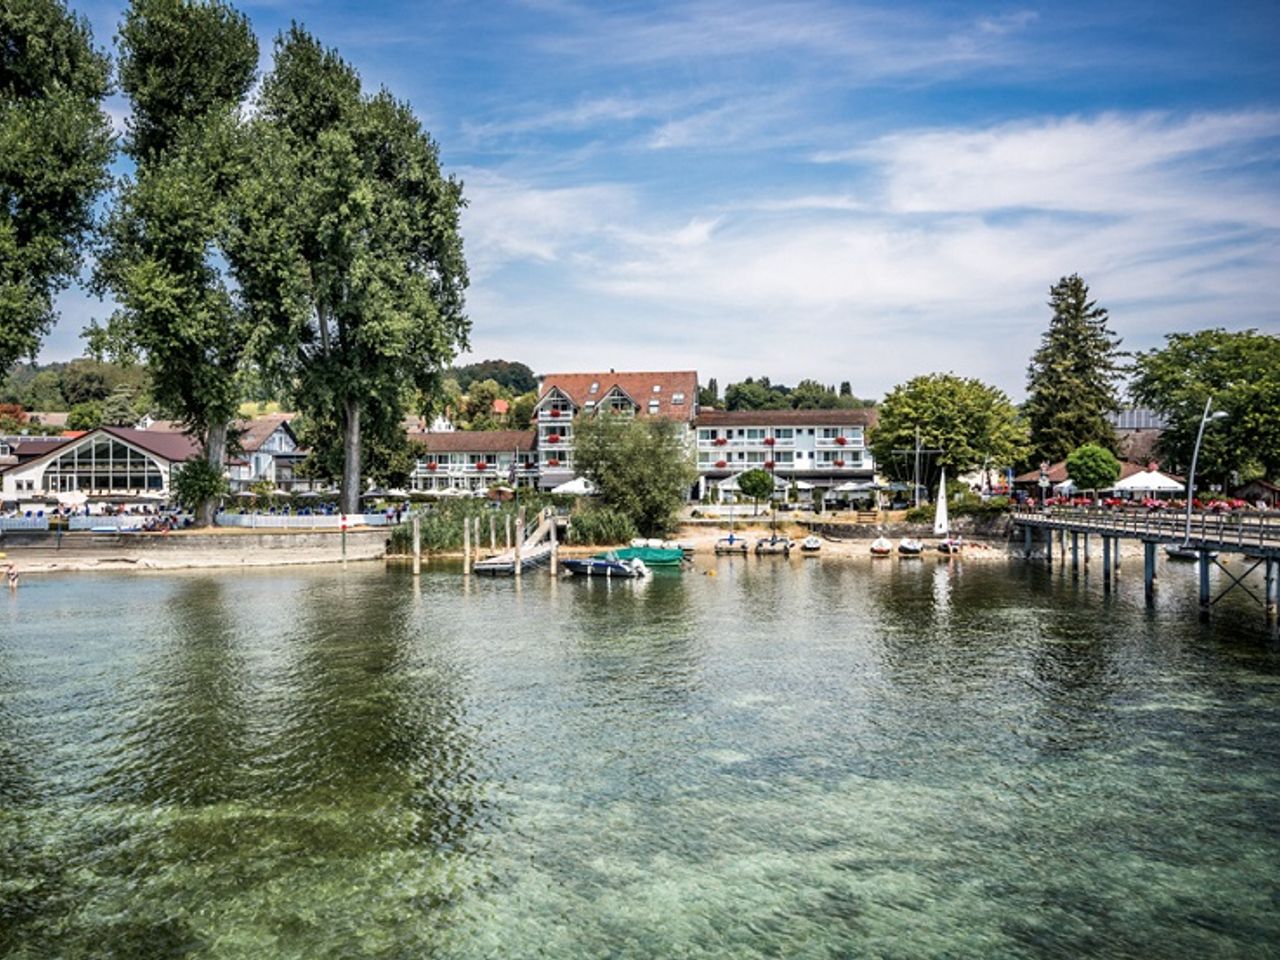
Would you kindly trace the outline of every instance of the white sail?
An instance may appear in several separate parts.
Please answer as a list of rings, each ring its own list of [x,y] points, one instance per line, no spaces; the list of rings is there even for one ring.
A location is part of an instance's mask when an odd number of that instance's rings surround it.
[[[949,533],[949,521],[947,507],[945,485],[945,468],[941,475],[937,499],[933,534],[937,536],[947,537]]]

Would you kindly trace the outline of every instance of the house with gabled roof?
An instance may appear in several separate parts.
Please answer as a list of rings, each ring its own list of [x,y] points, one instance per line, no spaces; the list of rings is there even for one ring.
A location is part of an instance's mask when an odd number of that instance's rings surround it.
[[[534,486],[538,475],[535,431],[450,431],[409,431],[408,438],[424,447],[410,480],[410,487],[415,490],[440,492],[446,490],[476,491],[500,482],[523,486]]]
[[[557,373],[542,375],[539,385],[539,397],[535,410],[539,487],[550,489],[575,477],[572,422],[575,416],[597,414],[603,411],[635,416],[665,417],[691,425],[697,413],[697,371],[609,372]]]

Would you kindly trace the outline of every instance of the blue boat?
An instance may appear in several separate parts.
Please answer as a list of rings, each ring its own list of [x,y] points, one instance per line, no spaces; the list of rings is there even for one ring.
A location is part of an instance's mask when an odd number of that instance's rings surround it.
[[[586,558],[567,558],[561,560],[561,565],[574,576],[634,579],[647,576],[649,572],[643,561],[635,558],[622,560],[612,553],[598,556]]]

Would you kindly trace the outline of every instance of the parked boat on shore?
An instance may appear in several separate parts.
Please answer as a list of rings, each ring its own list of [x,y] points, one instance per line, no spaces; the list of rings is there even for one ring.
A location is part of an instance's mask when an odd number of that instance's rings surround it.
[[[800,546],[801,552],[808,556],[816,556],[821,549],[822,544],[820,539],[817,536],[809,535],[802,540]]]
[[[879,536],[872,543],[870,547],[870,552],[873,557],[880,557],[891,556],[893,549],[892,543],[888,539],[883,536]]]
[[[897,548],[900,555],[911,557],[918,557],[923,553],[924,545],[920,540],[908,537],[904,537],[900,541]]]
[[[1199,560],[1201,551],[1187,544],[1168,545],[1165,549],[1166,555],[1169,560],[1181,562],[1194,562]],[[1217,552],[1208,550],[1208,556],[1212,559],[1218,556]]]
[[[685,555],[683,550],[679,548],[643,546],[633,546],[619,549],[608,554],[595,554],[599,558],[605,558],[611,556],[618,560],[640,559],[647,567],[662,566],[678,567],[685,561]]]
[[[748,544],[747,539],[736,537],[731,533],[729,537],[717,539],[714,549],[715,554],[720,555],[747,555],[748,551]]]
[[[775,534],[767,538],[757,539],[754,549],[757,556],[764,555],[776,555],[789,556],[794,543],[789,537],[779,536]]]

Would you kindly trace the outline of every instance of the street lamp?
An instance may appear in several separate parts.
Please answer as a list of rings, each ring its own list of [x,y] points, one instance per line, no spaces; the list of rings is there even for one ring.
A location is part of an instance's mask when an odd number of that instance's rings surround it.
[[[1228,417],[1228,413],[1224,411],[1215,411],[1211,413],[1212,403],[1212,396],[1206,402],[1193,453],[1187,484],[1186,509],[1184,546],[1190,545],[1191,523],[1195,474],[1199,451],[1207,423],[1211,420],[1217,421]]]

